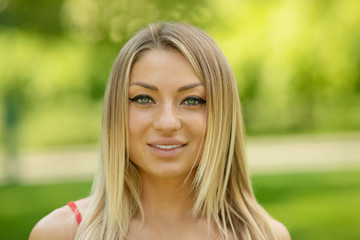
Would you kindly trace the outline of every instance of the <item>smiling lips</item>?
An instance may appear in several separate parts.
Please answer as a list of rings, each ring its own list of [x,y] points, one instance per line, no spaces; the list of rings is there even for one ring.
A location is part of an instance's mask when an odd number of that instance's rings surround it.
[[[182,151],[187,144],[148,144],[148,145],[150,148],[152,153],[153,153],[159,157],[164,158],[168,158],[175,157],[182,152]]]
[[[148,144],[148,146],[155,148],[157,148],[163,150],[171,150],[175,149],[180,148],[187,145],[188,144],[170,144],[172,145],[168,144]]]
[[[154,145],[155,147],[165,150],[169,150],[183,146],[181,145]]]

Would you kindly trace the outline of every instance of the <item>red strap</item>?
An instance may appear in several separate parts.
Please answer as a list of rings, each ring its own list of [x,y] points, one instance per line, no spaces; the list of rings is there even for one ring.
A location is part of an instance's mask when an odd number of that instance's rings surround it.
[[[75,217],[79,225],[81,223],[82,219],[80,212],[78,208],[74,202],[72,201],[71,201],[67,203],[68,207],[69,205],[70,207],[74,213],[75,215]]]

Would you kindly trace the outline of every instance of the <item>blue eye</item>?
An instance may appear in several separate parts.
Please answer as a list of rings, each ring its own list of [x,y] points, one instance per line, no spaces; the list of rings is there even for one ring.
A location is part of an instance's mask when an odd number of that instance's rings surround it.
[[[182,102],[185,103],[187,105],[192,106],[196,106],[200,104],[205,104],[206,102],[205,100],[199,97],[191,96],[193,97],[189,97],[187,98]]]
[[[130,101],[138,103],[144,105],[146,105],[154,102],[151,97],[150,97],[146,95],[139,95],[132,98],[129,98]]]

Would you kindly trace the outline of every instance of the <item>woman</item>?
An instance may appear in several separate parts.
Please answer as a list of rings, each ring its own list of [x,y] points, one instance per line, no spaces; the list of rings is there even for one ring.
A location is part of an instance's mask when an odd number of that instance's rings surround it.
[[[45,239],[290,239],[289,233],[283,225],[270,217],[257,202],[254,196],[247,171],[244,149],[244,131],[236,81],[228,62],[221,51],[210,37],[193,26],[176,23],[161,23],[152,25],[136,34],[121,50],[113,67],[106,91],[103,112],[102,139],[102,157],[90,197],[56,210],[40,221],[33,229],[30,240]]]

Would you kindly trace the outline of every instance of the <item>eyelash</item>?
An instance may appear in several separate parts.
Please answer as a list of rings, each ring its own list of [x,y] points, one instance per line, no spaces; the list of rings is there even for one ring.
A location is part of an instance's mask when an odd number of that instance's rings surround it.
[[[138,104],[146,105],[151,103],[143,103],[138,101],[142,99],[147,99],[153,102],[154,102],[152,98],[147,95],[138,95],[132,98],[129,98],[130,101],[140,103]]]
[[[143,105],[147,105],[155,102],[152,98],[147,95],[138,95],[132,98],[129,98],[130,101],[139,103],[139,104]],[[192,104],[186,103],[186,105],[191,106],[196,106],[201,104],[205,104],[206,102],[205,100],[199,97],[193,96],[191,96],[186,98],[181,102],[183,103],[187,102],[185,101],[193,100],[197,102],[196,104]],[[142,99],[147,99],[151,102],[146,103],[138,101]]]
[[[205,100],[199,97],[193,96],[192,96],[185,98],[182,102],[188,101],[189,100],[193,100],[197,102],[196,104],[188,104],[190,103],[186,104],[190,106],[195,106],[201,104],[205,104],[206,102]]]

